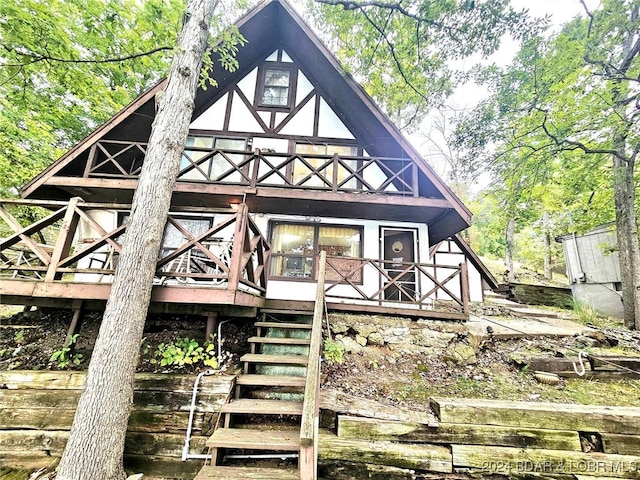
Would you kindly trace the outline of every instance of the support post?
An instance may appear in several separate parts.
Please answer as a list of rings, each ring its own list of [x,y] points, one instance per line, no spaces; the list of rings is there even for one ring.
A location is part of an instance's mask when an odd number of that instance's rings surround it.
[[[237,290],[239,286],[239,282],[242,274],[242,262],[244,251],[244,244],[248,218],[248,211],[246,203],[240,204],[236,215],[236,219],[233,244],[232,251],[232,255],[229,273],[228,290]]]
[[[460,268],[461,296],[463,311],[467,315],[469,312],[469,304],[470,300],[469,289],[469,281],[468,270],[466,260],[460,264]]]
[[[205,314],[207,319],[206,324],[205,337],[205,341],[209,341],[212,335],[214,335],[217,329],[218,321],[218,312],[206,312]]]
[[[75,334],[79,333],[82,323],[82,301],[81,301],[74,305],[73,314],[67,334],[64,343],[64,347],[72,347],[72,339]]]
[[[76,214],[76,209],[78,202],[82,199],[79,197],[74,197],[69,202],[58,236],[51,258],[45,278],[45,283],[52,283],[59,275],[56,271],[61,260],[69,254],[79,217]]]

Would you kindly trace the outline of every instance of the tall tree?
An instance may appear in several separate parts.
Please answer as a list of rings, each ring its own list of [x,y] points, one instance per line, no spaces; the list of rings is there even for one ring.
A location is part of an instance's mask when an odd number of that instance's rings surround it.
[[[78,404],[69,439],[61,460],[58,476],[59,480],[120,480],[125,478],[122,460],[128,420],[133,399],[134,376],[163,232],[182,153],[188,132],[200,70],[207,43],[210,22],[217,0],[190,0],[183,16],[184,22],[172,62],[167,84],[154,121],[144,164],[134,197],[122,252],[90,363],[86,382]]]
[[[471,152],[493,144],[499,145],[489,160],[502,167],[498,169],[501,175],[521,169],[537,173],[531,187],[542,181],[563,185],[565,189],[560,198],[574,197],[582,199],[581,212],[596,213],[599,219],[605,219],[611,207],[596,211],[596,207],[607,203],[614,205],[623,288],[625,323],[630,328],[640,328],[640,258],[635,207],[635,164],[640,147],[640,0],[604,0],[599,9],[577,18],[565,26],[559,34],[548,40],[538,39],[525,45],[513,64],[504,73],[496,75],[495,95],[478,109],[474,119],[467,123],[469,130],[459,132],[470,140]],[[608,188],[601,188],[606,177],[610,182]],[[479,125],[478,118],[490,121]],[[576,179],[584,179],[584,184],[579,186]]]

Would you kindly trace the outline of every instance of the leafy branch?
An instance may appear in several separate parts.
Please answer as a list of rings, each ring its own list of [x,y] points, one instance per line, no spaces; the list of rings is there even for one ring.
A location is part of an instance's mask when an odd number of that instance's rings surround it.
[[[43,55],[32,53],[20,53],[21,56],[32,59],[30,61],[22,63],[9,63],[0,65],[0,67],[22,67],[41,62],[72,63],[73,64],[94,64],[117,63],[152,55],[159,52],[173,50],[173,47],[165,46],[161,47],[158,47],[148,51],[121,57],[98,59],[85,59],[61,58],[49,55]]]

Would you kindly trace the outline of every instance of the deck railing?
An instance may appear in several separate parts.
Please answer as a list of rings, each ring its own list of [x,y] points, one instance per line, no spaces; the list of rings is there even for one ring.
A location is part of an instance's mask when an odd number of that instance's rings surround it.
[[[303,189],[336,192],[363,192],[390,195],[419,196],[419,171],[416,163],[407,158],[327,155],[274,153],[260,150],[243,151],[193,147],[189,146],[184,151],[178,180],[241,185],[253,188],[258,186]],[[102,140],[91,148],[83,177],[135,178],[139,175],[147,145],[139,142]]]
[[[425,309],[439,309],[446,308],[467,314],[469,310],[469,284],[467,266],[464,262],[456,266],[393,260],[354,258],[348,258],[337,256],[327,256],[327,265],[325,294],[326,298],[356,302],[374,302],[379,305],[405,307]]]
[[[0,201],[0,217],[6,225],[4,230],[12,232],[0,241],[0,276],[45,282],[64,281],[84,283],[110,283],[116,268],[126,229],[126,221],[131,205],[88,203],[74,197],[69,202],[12,200]],[[259,229],[249,216],[247,206],[241,203],[236,212],[217,212],[186,208],[173,212],[168,216],[167,225],[180,233],[183,243],[175,247],[163,247],[157,265],[156,284],[185,284],[218,287],[233,290],[242,289],[263,296],[266,292],[267,277],[265,267],[271,249]],[[24,228],[5,206],[10,204],[55,209],[39,220]],[[196,212],[211,220],[204,232],[192,233],[185,222],[186,215]],[[219,213],[222,219],[215,223]]]
[[[320,362],[320,355],[322,340],[322,324],[324,312],[325,275],[326,267],[326,252],[321,250],[320,257],[317,286],[308,362],[301,424],[299,466],[301,480],[317,480],[319,418],[319,396],[321,367]]]

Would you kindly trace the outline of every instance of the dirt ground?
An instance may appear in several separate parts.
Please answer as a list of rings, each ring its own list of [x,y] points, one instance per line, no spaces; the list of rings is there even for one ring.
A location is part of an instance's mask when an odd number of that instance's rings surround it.
[[[576,336],[562,338],[478,339],[463,333],[456,336],[446,350],[452,349],[457,345],[472,346],[476,358],[467,364],[457,364],[441,352],[413,354],[391,350],[388,346],[367,346],[356,352],[346,353],[342,363],[323,362],[323,388],[335,388],[351,394],[391,404],[421,409],[427,408],[429,397],[436,396],[467,397],[611,405],[640,405],[640,380],[594,381],[579,379],[562,380],[558,385],[548,385],[537,381],[527,366],[527,358],[575,356],[578,350],[584,350],[593,355],[609,355],[640,356],[640,334],[608,326],[592,339]],[[0,318],[0,370],[29,369],[60,369],[56,362],[50,361],[52,354],[62,348],[71,317],[70,311],[38,310]],[[185,337],[204,343],[205,320],[201,317],[157,315],[147,319],[138,371],[191,373],[207,367],[200,365],[161,367],[156,352],[159,343],[171,343]],[[245,319],[238,319],[225,325],[223,350],[230,353],[229,366],[248,350],[247,338],[253,334],[252,321]],[[86,370],[99,326],[101,314],[88,312],[85,316],[74,353],[82,355],[78,365],[71,364],[63,369]],[[495,319],[504,312],[498,308]]]
[[[57,361],[51,361],[51,355],[63,348],[72,315],[68,310],[41,309],[29,312],[19,312],[4,318],[0,317],[0,370],[40,370],[44,369],[61,370]],[[171,315],[151,315],[147,320],[144,332],[138,371],[143,372],[157,372],[170,371],[174,373],[191,373],[205,367],[201,365],[190,365],[165,367],[160,364],[160,358],[156,353],[159,344],[170,344],[184,338],[194,339],[202,346],[205,342],[205,322],[202,317]],[[72,355],[78,355],[79,364],[72,363],[61,369],[82,370],[87,368],[95,340],[98,334],[101,318],[101,312],[85,312],[83,316],[83,322]],[[239,319],[224,325],[223,336],[223,350],[230,365],[238,361],[239,357],[248,350],[247,338],[252,334],[253,323],[245,319]]]

